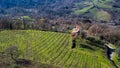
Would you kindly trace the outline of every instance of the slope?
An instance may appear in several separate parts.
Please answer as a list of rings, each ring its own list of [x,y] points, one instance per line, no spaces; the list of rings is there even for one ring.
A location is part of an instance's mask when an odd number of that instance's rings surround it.
[[[77,42],[77,47],[75,49],[71,49],[72,43],[72,39],[70,35],[69,34],[61,33],[52,32],[46,31],[26,30],[18,30],[20,31],[14,30],[5,30],[0,32],[0,51],[2,52],[8,47],[13,45],[17,46],[22,52],[20,57],[19,55],[19,58],[25,58],[34,61],[41,62],[46,64],[50,64],[63,68],[109,68],[114,68],[114,67],[109,61],[102,53],[101,51],[103,50],[102,47],[96,46],[99,44],[93,44],[89,41],[84,39],[78,38]]]

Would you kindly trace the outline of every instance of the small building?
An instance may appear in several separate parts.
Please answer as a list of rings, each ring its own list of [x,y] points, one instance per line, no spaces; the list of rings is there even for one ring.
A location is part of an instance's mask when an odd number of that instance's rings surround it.
[[[75,29],[74,27],[71,33],[72,39],[72,47],[70,48],[75,48],[76,46],[76,39],[79,34],[80,36],[81,29],[82,29],[80,25],[76,25]]]
[[[82,29],[80,25],[76,25],[75,29],[74,27],[71,33],[72,38],[75,39],[76,39],[79,34],[80,36],[80,33]]]

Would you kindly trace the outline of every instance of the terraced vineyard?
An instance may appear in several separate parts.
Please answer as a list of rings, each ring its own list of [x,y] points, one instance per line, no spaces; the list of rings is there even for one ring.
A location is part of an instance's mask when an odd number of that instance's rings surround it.
[[[36,61],[48,64],[50,64],[58,66],[62,68],[114,68],[110,62],[109,63],[108,59],[101,54],[100,55],[100,50],[94,52],[94,51],[89,50],[81,48],[80,49],[78,45],[75,49],[71,49],[70,47],[72,46],[72,39],[70,35],[69,34],[61,33],[52,32],[46,31],[26,30],[18,30],[20,31],[15,30],[9,31],[11,30],[0,31],[0,51],[2,51],[7,47],[13,45],[15,45],[19,47],[19,49],[23,52],[21,56],[19,57],[24,58],[25,58]]]

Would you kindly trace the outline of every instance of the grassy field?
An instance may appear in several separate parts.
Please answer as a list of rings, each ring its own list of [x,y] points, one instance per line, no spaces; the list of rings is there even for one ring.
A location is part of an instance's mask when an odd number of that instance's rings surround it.
[[[114,3],[114,0],[94,0],[90,1],[85,1],[78,3],[80,2],[76,3],[75,2],[75,6],[78,8],[74,10],[73,8],[74,12],[74,14],[83,16],[92,18],[99,21],[105,21],[109,22],[111,19],[111,13],[108,13],[108,11],[104,11],[104,9],[108,9],[111,10],[112,9],[117,11],[118,13],[119,11],[116,10],[118,9],[113,8],[112,3]]]
[[[86,7],[79,10],[77,10],[73,13],[80,15],[78,14],[82,14],[86,12],[94,6],[92,5],[87,7]]]
[[[94,5],[95,5],[102,8],[112,8],[112,5],[110,5],[107,3],[114,2],[114,0],[93,0]]]
[[[45,31],[27,30],[5,30],[0,32],[0,51],[5,51],[3,50],[9,46],[15,45],[15,46],[19,47],[19,48],[22,52],[21,56],[19,57],[24,58],[26,58],[35,61],[41,62],[46,64],[50,64],[63,68],[114,68],[112,64],[109,61],[103,54],[102,52],[102,48],[96,45],[92,44],[90,44],[90,41],[83,39],[79,38],[76,42],[77,42],[77,45],[75,49],[71,49],[72,43],[72,39],[70,35],[71,34],[60,33]]]

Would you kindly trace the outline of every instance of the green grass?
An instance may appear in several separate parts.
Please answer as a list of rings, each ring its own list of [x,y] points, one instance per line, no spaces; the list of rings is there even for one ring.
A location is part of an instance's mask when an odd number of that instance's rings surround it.
[[[86,12],[93,7],[93,5],[91,6],[85,7],[79,10],[77,10],[73,13],[80,15],[78,14],[82,14]]]
[[[108,21],[108,23],[111,19],[111,14],[110,14],[106,11],[100,10],[100,11],[96,13],[96,18],[97,20]]]
[[[117,66],[120,68],[120,63],[117,53],[115,51],[113,58],[112,58]]]
[[[29,20],[34,21],[35,19],[28,16],[23,16],[22,15],[23,19],[25,19]]]
[[[120,63],[118,55],[115,51],[112,59],[119,68],[120,68]],[[118,49],[114,46],[116,45],[110,44],[109,44],[113,49]]]
[[[94,5],[95,5],[101,8],[112,8],[112,5],[108,4],[109,3],[114,1],[112,0],[93,0]]]
[[[2,51],[9,46],[14,45],[18,46],[20,50],[22,50],[23,54],[22,52],[21,58],[25,58],[40,62],[47,64],[50,64],[64,68],[109,68],[114,68],[107,58],[102,54],[102,48],[98,47],[96,43],[95,45],[89,44],[90,41],[79,38],[77,41],[77,45],[75,49],[71,49],[72,43],[72,39],[70,35],[71,34],[60,33],[45,31],[27,30],[5,30],[0,32],[0,51]],[[88,48],[84,48],[85,46],[90,47]],[[82,44],[84,45],[81,45]]]
[[[104,12],[100,10],[109,9],[109,10],[113,9],[116,10],[112,7],[112,3],[114,3],[114,0],[93,0],[91,1],[84,1],[79,3],[75,3],[75,6],[78,7],[78,8],[74,10],[74,14],[80,15],[84,14],[84,16],[93,18],[94,19],[101,21],[102,20],[103,21],[107,21],[108,23],[111,19],[111,14],[106,11],[105,10]],[[99,8],[96,8],[97,6]],[[96,7],[94,7],[95,5]]]

